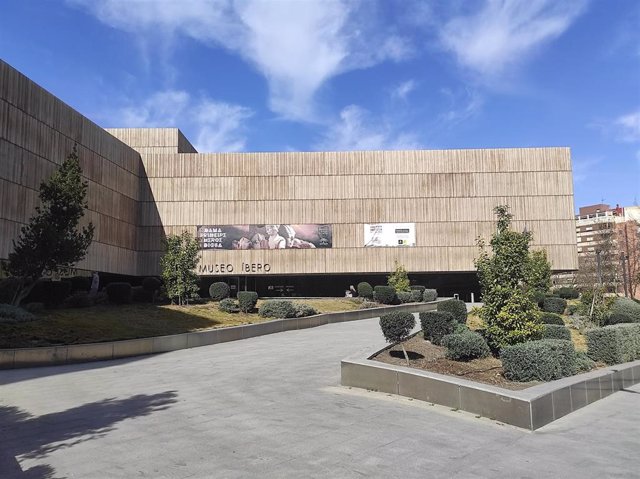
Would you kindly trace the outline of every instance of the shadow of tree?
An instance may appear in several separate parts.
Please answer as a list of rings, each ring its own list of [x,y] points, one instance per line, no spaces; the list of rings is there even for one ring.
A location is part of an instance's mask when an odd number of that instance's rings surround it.
[[[124,399],[111,398],[62,411],[41,416],[33,416],[17,407],[0,405],[0,477],[4,479],[17,478],[41,479],[54,478],[55,471],[50,465],[38,465],[23,471],[17,459],[18,456],[28,459],[38,459],[60,449],[67,448],[80,443],[101,437],[113,429],[114,424],[130,418],[146,416],[152,413],[166,409],[178,400],[175,390],[151,395],[137,395]]]

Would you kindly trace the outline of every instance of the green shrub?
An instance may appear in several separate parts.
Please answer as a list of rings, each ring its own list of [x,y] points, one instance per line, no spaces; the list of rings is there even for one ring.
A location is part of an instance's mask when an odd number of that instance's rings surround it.
[[[229,313],[236,313],[240,310],[237,303],[234,299],[230,298],[223,298],[218,304],[218,309],[221,311]]]
[[[573,287],[559,287],[561,288],[557,288],[554,292],[558,297],[565,299],[576,299],[579,297],[579,293],[577,289]]]
[[[93,301],[88,292],[86,291],[77,291],[67,298],[65,302],[65,305],[70,308],[84,308],[93,306]]]
[[[555,313],[542,312],[539,316],[540,320],[543,324],[555,325],[564,326],[564,322],[561,316]]]
[[[571,340],[571,334],[568,328],[564,326],[557,325],[553,324],[544,324],[542,332],[542,339],[554,339]]]
[[[318,314],[318,311],[310,305],[303,303],[294,303],[294,307],[296,312],[294,317],[305,317],[314,315]]]
[[[130,283],[122,282],[115,282],[107,285],[106,290],[107,295],[110,302],[116,304],[126,304],[131,302],[132,290]]]
[[[72,293],[80,291],[89,292],[91,286],[92,278],[87,276],[75,276],[68,279],[71,284],[71,291]]]
[[[462,333],[445,335],[441,341],[442,345],[447,348],[446,354],[446,358],[458,361],[469,361],[474,359],[486,357],[490,355],[490,350],[484,338],[480,335],[474,332],[466,331]]]
[[[389,305],[394,303],[396,299],[396,293],[394,289],[389,286],[380,285],[374,287],[374,299],[381,304],[385,304]]]
[[[151,303],[153,300],[153,291],[145,289],[144,286],[136,286],[131,288],[131,297],[133,302],[138,303]]]
[[[538,317],[539,311],[535,305],[521,289],[516,288],[511,290],[504,290],[508,296],[503,305],[495,316],[488,316],[485,311],[486,303],[482,308],[480,316],[486,324],[485,337],[493,351],[498,351],[506,346],[515,344],[539,338],[543,327]]]
[[[410,281],[405,267],[396,260],[394,262],[394,271],[387,277],[388,286],[392,287],[396,292],[406,291],[406,292],[410,291]]]
[[[212,300],[219,301],[225,298],[228,298],[230,293],[230,289],[228,284],[224,282],[215,282],[210,285],[209,290],[209,294]]]
[[[359,304],[359,309],[368,309],[377,308],[381,306],[378,303],[366,300]]]
[[[371,285],[367,282],[360,282],[357,286],[357,290],[358,296],[367,299],[373,299],[373,289]]]
[[[296,309],[293,303],[287,300],[267,300],[259,307],[259,315],[262,317],[285,318],[292,318],[296,316]]]
[[[19,307],[14,306],[7,304],[0,304],[0,323],[10,323],[25,322],[32,321],[38,319],[33,314]]]
[[[437,303],[437,311],[444,312],[450,312],[457,321],[462,324],[466,323],[467,317],[467,310],[466,305],[463,301],[456,299],[452,299],[444,301]]]
[[[12,277],[11,277],[0,280],[0,304],[9,304],[13,302],[13,299],[19,285],[19,279]]]
[[[596,367],[596,363],[588,356],[587,352],[583,351],[576,351],[576,360],[577,372],[588,372]]]
[[[142,287],[143,287],[145,291],[149,291],[153,293],[159,290],[162,285],[162,283],[159,278],[153,277],[146,277],[142,282]]]
[[[632,323],[640,323],[640,304],[628,298],[619,297],[614,299],[611,305],[607,320],[607,324]]]
[[[586,331],[585,335],[587,339],[587,352],[590,358],[596,361],[600,361],[612,365],[632,361],[636,359],[640,359],[640,324],[619,324],[598,328],[594,328]]]
[[[423,293],[426,288],[425,286],[421,285],[411,285],[410,288],[411,290],[420,291],[420,293]]]
[[[412,302],[412,292],[401,291],[397,293],[398,300],[402,303],[408,303]]]
[[[566,314],[569,315],[576,315],[580,310],[580,305],[578,304],[569,304],[567,305]]]
[[[43,312],[44,308],[44,304],[42,303],[33,302],[31,303],[27,303],[20,307],[22,307],[22,308],[30,313],[35,314],[39,314]]]
[[[410,302],[416,303],[417,302],[422,302],[423,298],[423,292],[417,289],[412,289],[410,293]]]
[[[383,334],[387,342],[391,343],[395,343],[403,341],[407,339],[415,325],[415,318],[412,313],[395,311],[381,316],[379,323]]]
[[[546,297],[545,292],[539,290],[535,290],[535,289],[530,291],[530,296],[532,301],[540,308],[542,308],[544,300]]]
[[[522,382],[533,381],[549,381],[572,375],[577,371],[576,353],[573,343],[569,341],[556,339],[542,339],[508,346],[502,349],[500,355],[505,376],[509,380]]]
[[[543,302],[542,310],[546,312],[550,312],[559,314],[563,314],[568,302],[564,299],[556,297],[546,297]]]
[[[432,311],[422,312],[419,315],[421,326],[425,340],[429,340],[433,345],[440,345],[442,338],[446,335],[453,333],[457,324],[459,324],[450,312]]]
[[[68,281],[55,281],[41,280],[36,283],[34,287],[25,299],[24,302],[39,302],[44,303],[45,306],[50,308],[62,305],[71,292],[71,283]]]
[[[438,290],[432,289],[425,289],[423,293],[423,301],[426,302],[431,302],[436,300],[438,296],[437,291]]]
[[[258,293],[253,291],[241,291],[237,293],[237,297],[240,311],[248,313],[254,310],[256,306],[258,299]]]

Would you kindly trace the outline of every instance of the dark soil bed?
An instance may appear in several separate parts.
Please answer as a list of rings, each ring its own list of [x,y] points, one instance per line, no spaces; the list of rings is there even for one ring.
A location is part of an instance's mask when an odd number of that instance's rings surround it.
[[[500,360],[492,357],[465,362],[453,361],[445,358],[445,348],[433,345],[424,339],[421,332],[404,342],[410,361],[410,367],[447,375],[459,377],[512,390],[521,390],[541,383],[533,382],[522,383],[509,381],[504,376]],[[397,345],[382,352],[371,359],[390,364],[407,366],[401,347]]]

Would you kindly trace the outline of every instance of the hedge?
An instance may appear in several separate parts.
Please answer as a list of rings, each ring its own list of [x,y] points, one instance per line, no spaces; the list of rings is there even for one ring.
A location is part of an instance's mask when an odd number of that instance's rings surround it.
[[[393,304],[396,299],[396,293],[393,287],[383,285],[379,285],[374,287],[374,299],[378,302],[382,304]]]
[[[595,361],[592,360],[585,351],[576,351],[577,358],[576,356],[577,362],[576,361],[577,368],[577,372],[587,372],[593,369],[596,365]]]
[[[433,345],[440,345],[442,338],[446,335],[451,334],[454,332],[457,322],[452,314],[448,312],[432,311],[422,312],[419,315],[421,326],[425,340],[429,340]]]
[[[153,291],[145,289],[144,286],[136,286],[131,288],[131,293],[132,301],[138,303],[151,303],[153,300]]]
[[[423,300],[423,292],[420,290],[416,289],[412,289],[410,293],[411,301],[412,302],[422,302]]]
[[[397,293],[397,296],[401,304],[402,303],[408,303],[412,302],[412,293],[410,292],[402,291]]]
[[[632,361],[636,359],[640,359],[640,324],[619,324],[607,326],[600,328],[594,328],[586,331],[585,335],[587,339],[587,353],[591,359],[609,364],[617,364]]]
[[[543,302],[542,310],[546,312],[556,313],[558,314],[562,314],[566,308],[568,302],[564,299],[556,297],[546,297]]]
[[[571,340],[571,334],[568,328],[564,326],[557,325],[553,324],[545,324],[542,333],[542,339],[552,339]]]
[[[217,308],[221,311],[229,313],[236,313],[240,310],[239,309],[238,305],[234,299],[230,298],[223,298],[219,303]]]
[[[413,314],[408,312],[396,312],[381,315],[379,323],[383,334],[387,342],[392,343],[403,341],[408,337],[415,324],[415,318]]]
[[[295,317],[305,317],[314,315],[318,314],[318,311],[310,305],[303,303],[294,303],[295,313]]]
[[[75,276],[68,279],[71,284],[71,292],[83,291],[87,292],[91,289],[92,277],[84,276]]]
[[[530,292],[531,300],[538,305],[538,307],[542,308],[544,300],[545,300],[546,296],[544,292],[539,290],[533,290]]]
[[[115,282],[107,285],[106,290],[108,297],[109,301],[115,304],[123,304],[130,303],[132,295],[132,288],[130,284],[125,282]]]
[[[86,291],[77,291],[67,298],[65,302],[65,305],[70,308],[81,308],[90,307],[93,305],[93,301],[88,292]]]
[[[267,300],[259,307],[259,314],[261,317],[284,318],[292,318],[296,316],[296,309],[293,303],[288,300]]]
[[[10,323],[25,322],[32,321],[38,319],[34,315],[27,311],[19,307],[7,304],[0,304],[0,323]]]
[[[436,300],[438,296],[437,291],[436,289],[425,289],[423,293],[423,301],[426,302],[431,302]]]
[[[554,292],[558,297],[565,299],[576,299],[579,297],[579,293],[577,289],[573,287],[559,287],[561,288],[557,288]]]
[[[437,311],[443,312],[447,312],[451,313],[456,320],[460,323],[466,323],[467,317],[467,310],[466,305],[463,300],[455,299],[451,299],[437,303]]]
[[[505,377],[510,380],[522,382],[533,381],[550,381],[575,374],[577,370],[577,357],[573,342],[557,339],[543,339],[541,340],[531,341],[505,347],[501,350],[500,357]]]
[[[466,331],[458,334],[449,334],[444,336],[441,341],[442,345],[447,348],[446,354],[446,358],[458,361],[469,361],[474,359],[486,357],[490,355],[490,350],[484,338],[477,333],[470,331]]]
[[[65,280],[59,281],[39,280],[29,294],[24,300],[25,303],[32,302],[41,302],[47,307],[56,307],[62,305],[67,298],[71,293],[71,282]]]
[[[410,288],[413,291],[418,291],[422,294],[426,288],[425,286],[421,285],[411,285]]]
[[[628,298],[618,297],[613,302],[610,309],[609,315],[607,319],[607,324],[632,323],[640,323],[640,304]]]
[[[373,289],[371,285],[367,282],[360,282],[357,286],[357,292],[358,296],[367,299],[373,299]]]
[[[154,292],[160,289],[162,283],[158,278],[154,277],[145,277],[142,283],[142,287],[147,291]]]
[[[541,322],[545,324],[554,325],[564,326],[564,322],[561,316],[555,313],[542,312],[539,317]]]
[[[248,313],[254,310],[256,306],[258,299],[258,293],[253,291],[241,291],[237,293],[237,297],[240,311]]]
[[[220,301],[225,298],[229,297],[230,291],[229,285],[224,282],[215,282],[210,285],[209,290],[209,294],[212,300],[216,301]]]

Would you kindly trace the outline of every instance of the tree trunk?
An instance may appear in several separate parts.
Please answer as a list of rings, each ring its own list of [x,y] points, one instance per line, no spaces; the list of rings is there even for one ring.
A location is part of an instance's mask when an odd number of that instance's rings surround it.
[[[410,364],[408,356],[403,343],[401,343],[401,345],[407,364],[407,366],[410,366]]]

